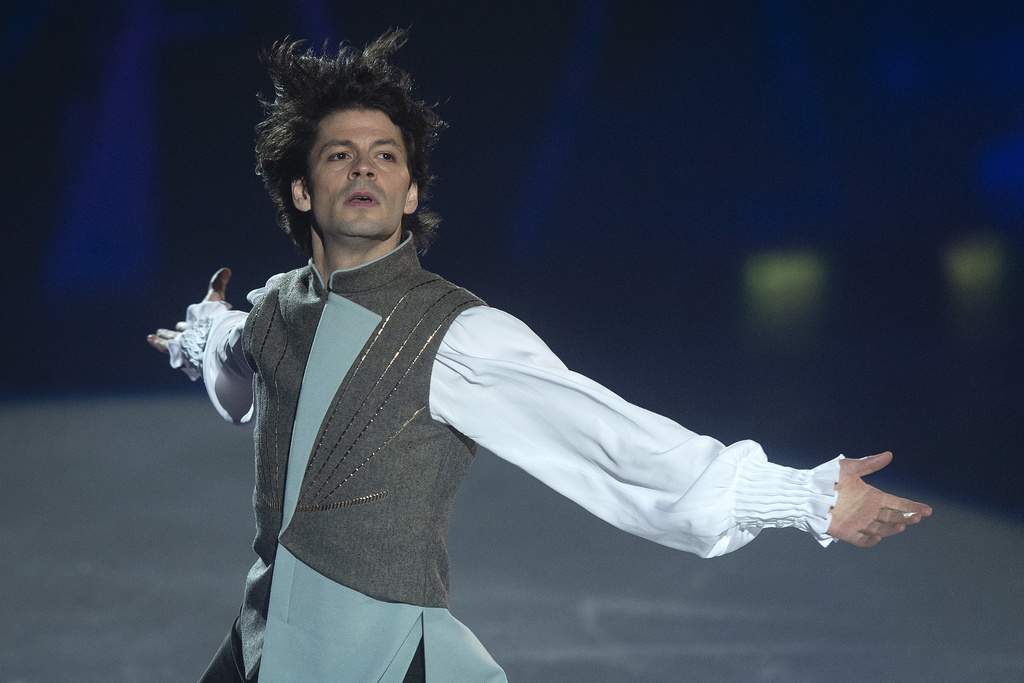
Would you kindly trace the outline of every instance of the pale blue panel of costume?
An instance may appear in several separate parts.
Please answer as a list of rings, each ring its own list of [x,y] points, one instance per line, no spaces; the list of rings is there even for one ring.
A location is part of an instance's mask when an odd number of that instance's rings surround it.
[[[277,550],[259,676],[262,683],[372,682],[401,683],[422,637],[424,641],[427,680],[439,681],[505,682],[505,675],[468,628],[455,619],[446,609],[382,602],[334,582],[304,564],[279,543]],[[378,315],[338,295],[329,293],[307,362],[295,418],[286,478],[282,531],[287,528],[296,506],[303,476],[320,425],[352,363],[381,320]]]

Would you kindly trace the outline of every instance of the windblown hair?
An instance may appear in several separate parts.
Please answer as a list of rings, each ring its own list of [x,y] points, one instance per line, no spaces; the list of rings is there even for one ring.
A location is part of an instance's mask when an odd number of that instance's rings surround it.
[[[276,207],[278,224],[305,253],[312,255],[310,214],[297,210],[292,201],[291,183],[296,179],[309,179],[311,151],[322,120],[336,111],[347,109],[376,109],[386,114],[402,133],[411,180],[417,183],[419,206],[426,206],[433,177],[429,172],[426,156],[445,124],[427,103],[412,98],[412,80],[406,72],[388,63],[387,57],[406,43],[407,31],[391,30],[361,50],[343,41],[335,57],[327,55],[327,45],[319,56],[311,49],[301,51],[304,41],[277,43],[259,57],[272,78],[275,90],[273,101],[260,97],[266,116],[256,127],[257,173],[261,176]],[[420,210],[402,217],[402,228],[411,232],[418,248],[425,252],[435,234],[440,218],[436,213]]]

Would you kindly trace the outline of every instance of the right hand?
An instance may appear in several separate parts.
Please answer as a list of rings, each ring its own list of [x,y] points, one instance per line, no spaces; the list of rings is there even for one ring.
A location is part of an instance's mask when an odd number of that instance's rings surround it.
[[[202,301],[226,301],[226,287],[231,275],[230,269],[225,267],[218,270],[210,280],[207,293]],[[150,345],[162,353],[168,354],[167,342],[177,337],[188,328],[187,322],[178,322],[173,330],[161,328],[154,333],[147,336],[147,340]]]
[[[845,459],[840,462],[840,477],[835,487],[838,492],[836,503],[832,510],[832,520],[828,531],[829,535],[861,547],[872,547],[884,537],[902,532],[908,525],[917,523],[933,513],[930,506],[888,494],[864,482],[864,477],[887,466],[892,461],[892,452],[887,452],[861,459]]]

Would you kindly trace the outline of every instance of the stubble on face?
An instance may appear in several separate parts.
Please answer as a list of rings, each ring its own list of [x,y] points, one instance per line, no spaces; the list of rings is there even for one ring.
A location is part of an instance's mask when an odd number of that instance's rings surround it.
[[[417,185],[411,181],[401,130],[380,110],[349,109],[335,112],[322,120],[311,152],[308,178],[292,181],[293,201],[298,210],[311,212],[314,251],[325,251],[326,261],[350,261],[365,257],[366,261],[388,252],[400,243],[402,217],[416,210],[418,203]]]

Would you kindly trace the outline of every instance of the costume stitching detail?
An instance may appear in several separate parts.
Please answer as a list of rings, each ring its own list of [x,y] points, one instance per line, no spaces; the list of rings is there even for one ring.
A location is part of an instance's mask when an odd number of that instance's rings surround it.
[[[275,399],[274,442],[273,471],[268,467],[261,467],[260,481],[262,490],[260,495],[272,509],[279,511],[284,508],[279,493],[280,469],[281,465],[280,446],[281,394],[277,377],[280,366],[286,356],[289,344],[288,328],[284,326],[284,342],[278,359],[274,367],[272,377]],[[280,313],[280,289],[274,298],[277,303],[273,308],[261,346],[257,362],[262,358],[264,348],[270,332],[278,318]],[[288,292],[289,296],[298,284],[298,278],[294,278]],[[260,301],[260,310],[268,298],[266,294]],[[265,462],[266,458],[260,458]]]
[[[279,444],[280,438],[280,427],[281,397],[277,377],[279,368],[285,357],[290,341],[286,324],[284,328],[285,335],[281,355],[274,369],[273,378],[275,389],[277,417],[275,421],[275,451],[273,481],[273,497],[274,503],[272,507],[276,510],[283,510],[283,500],[280,495],[280,476],[281,460]],[[280,294],[278,297],[271,323],[275,320],[280,309],[281,303]],[[299,278],[295,276],[288,292],[289,297],[295,289],[299,282]],[[283,318],[283,310],[281,313]]]
[[[317,506],[300,506],[296,507],[296,512],[303,512],[326,511],[333,510],[367,504],[380,501],[386,499],[389,495],[389,490],[383,490],[376,493],[355,498],[340,502]]]
[[[319,497],[330,480],[334,475],[362,437],[414,366],[439,329],[450,316],[446,316],[440,325],[429,335],[425,344],[396,383],[352,442],[346,451],[336,463],[315,493],[310,496],[305,495],[312,487],[320,473],[329,461],[331,456],[340,444],[357,417],[362,411],[369,399],[422,323],[423,323],[430,311],[450,295],[460,290],[452,289],[445,293],[427,308],[382,373],[380,377],[364,398],[360,406],[355,412],[349,423],[341,433],[336,441],[317,474],[307,487],[307,491],[303,494],[303,499],[315,499]]]
[[[336,465],[313,497],[318,497],[346,457],[351,453],[358,441],[398,388],[432,342],[437,333],[452,319],[464,310],[470,304],[464,303],[459,305],[444,318],[430,334],[402,376],[388,394],[367,423],[353,441],[349,448]],[[322,504],[348,481],[371,459],[381,450],[389,444],[421,412],[428,406],[424,406],[417,410],[402,426],[397,432],[390,437],[337,485],[320,499],[319,504]],[[445,294],[433,304],[427,312],[451,294],[459,290],[451,290]]]
[[[366,350],[360,357],[354,368],[341,387],[338,395],[343,396],[351,382],[359,371],[364,361],[371,351],[388,325],[395,312],[405,299],[416,289],[442,279],[436,277],[418,284],[407,290],[397,302],[379,326]],[[306,472],[310,471],[315,466],[322,444],[340,404],[340,400],[334,400],[332,408],[321,430],[317,442],[307,463]],[[316,473],[310,481],[303,495],[309,492],[326,465],[333,450],[325,458]],[[344,431],[343,429],[342,435],[351,425],[351,421]]]
[[[408,426],[427,406],[422,406],[392,435],[380,446],[369,455],[363,461],[332,490],[327,492],[320,501],[319,505],[323,506],[328,498],[344,485],[348,481],[365,465],[376,455],[382,450]]]

